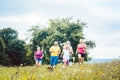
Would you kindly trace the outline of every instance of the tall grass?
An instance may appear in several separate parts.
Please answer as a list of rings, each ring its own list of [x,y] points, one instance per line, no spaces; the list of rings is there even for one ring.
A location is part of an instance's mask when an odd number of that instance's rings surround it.
[[[47,68],[49,65],[43,65],[40,67],[31,66],[21,67],[0,67],[0,80],[120,80],[120,60],[115,60],[117,61],[113,61],[108,63],[90,64],[76,64],[69,66],[66,68],[62,68],[62,64],[58,64],[53,71],[48,71]]]

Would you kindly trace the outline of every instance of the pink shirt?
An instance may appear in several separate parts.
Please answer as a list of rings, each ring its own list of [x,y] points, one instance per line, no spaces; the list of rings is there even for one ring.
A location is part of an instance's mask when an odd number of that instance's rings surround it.
[[[34,54],[35,58],[38,59],[42,59],[41,56],[42,58],[43,52],[41,51],[36,51]]]
[[[85,46],[83,45],[81,45],[77,47],[78,53],[83,54],[85,54]]]

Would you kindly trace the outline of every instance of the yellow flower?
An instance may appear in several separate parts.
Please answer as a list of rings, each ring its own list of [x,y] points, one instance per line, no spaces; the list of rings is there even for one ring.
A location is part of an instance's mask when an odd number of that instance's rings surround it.
[[[102,74],[104,72],[100,71],[99,74]]]
[[[23,80],[27,80],[26,76],[25,78],[24,76]]]
[[[35,76],[33,74],[32,79],[33,80],[35,80]]]

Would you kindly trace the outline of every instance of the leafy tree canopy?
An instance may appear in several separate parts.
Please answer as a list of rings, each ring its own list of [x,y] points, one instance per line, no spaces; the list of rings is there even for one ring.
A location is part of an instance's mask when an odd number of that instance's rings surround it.
[[[33,27],[29,30],[32,34],[31,43],[32,41],[33,52],[35,51],[37,46],[41,46],[44,52],[45,52],[45,56],[46,56],[48,57],[44,57],[48,59],[46,62],[50,61],[49,60],[50,53],[48,51],[50,47],[54,42],[54,41],[58,41],[59,43],[60,44],[68,40],[70,41],[73,48],[74,52],[75,53],[77,45],[79,41],[79,39],[85,39],[85,37],[83,33],[84,28],[86,28],[86,23],[82,22],[78,19],[77,21],[72,21],[72,18],[61,18],[63,19],[57,18],[59,19],[50,19],[49,21],[49,25],[44,28],[40,28],[39,26],[31,26]],[[85,42],[89,49],[90,48],[94,48],[95,46],[95,45],[94,41],[88,40],[88,41],[86,40]]]

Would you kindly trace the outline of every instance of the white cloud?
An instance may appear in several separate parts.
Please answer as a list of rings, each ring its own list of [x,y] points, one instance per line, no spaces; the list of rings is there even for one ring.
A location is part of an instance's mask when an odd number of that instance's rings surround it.
[[[92,50],[90,50],[92,57],[97,58],[118,58],[120,56],[119,52],[120,44],[119,45],[120,37],[120,32],[116,32],[112,34],[102,34],[94,32],[94,30],[92,31],[91,29],[89,33],[87,32],[86,31],[87,37],[88,39],[93,40],[94,40],[96,44],[96,48],[95,48]]]
[[[1,30],[3,28],[10,27],[18,31],[19,33],[19,38],[21,39],[25,39],[26,38],[27,30],[30,29],[31,26],[34,25],[38,25],[44,27],[42,26],[46,25],[49,17],[48,16],[44,14],[34,13],[30,13],[26,14],[17,15],[13,16],[15,15],[10,16],[0,17],[0,24],[1,22],[0,26]]]
[[[93,50],[91,50],[91,54],[93,57],[94,58],[119,58],[120,54],[118,54],[119,50],[118,48],[114,47],[102,46],[98,45],[97,48],[96,48]]]
[[[35,13],[27,13],[29,14],[24,14],[20,15],[12,16],[1,17],[0,20],[1,24],[2,22],[5,23],[3,22],[17,23],[24,23],[32,25],[35,25],[39,23],[40,21],[43,25],[44,24],[46,23],[46,19],[49,19],[46,17],[49,17],[43,14]]]
[[[86,15],[90,17],[91,16],[95,17],[100,21],[101,20],[107,22],[109,21],[110,22],[120,21],[120,14],[119,16],[120,12],[120,11],[116,10],[114,10],[116,9],[111,7],[113,6],[109,7],[111,6],[104,6],[96,5],[95,2],[108,2],[108,3],[112,1],[113,2],[112,0],[110,1],[111,0],[99,1],[94,0],[91,2],[92,1],[78,0],[52,0],[49,2],[56,4],[63,5],[66,6],[64,5],[69,5],[73,6],[71,5],[75,6],[75,5],[79,8],[77,9],[81,8],[82,10],[83,11],[78,11],[78,13],[81,13],[82,12],[86,14],[85,17]],[[73,11],[75,10],[70,10]]]

